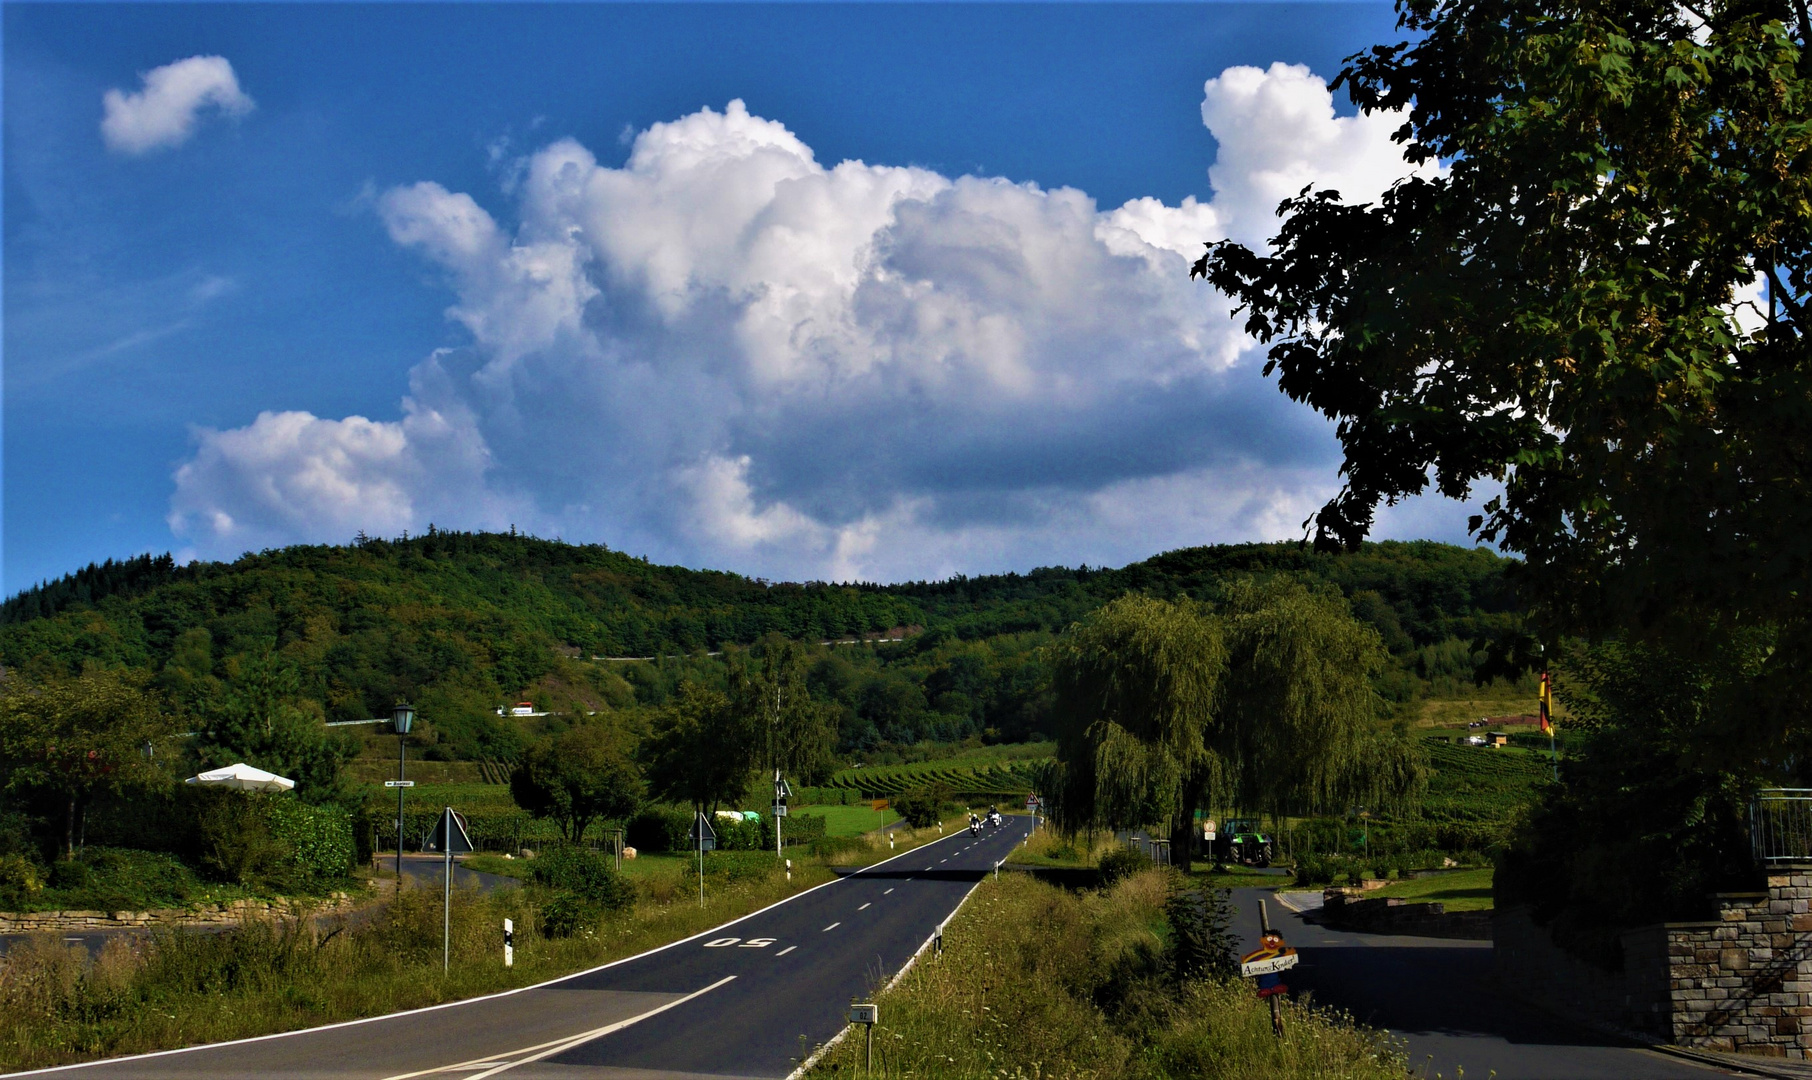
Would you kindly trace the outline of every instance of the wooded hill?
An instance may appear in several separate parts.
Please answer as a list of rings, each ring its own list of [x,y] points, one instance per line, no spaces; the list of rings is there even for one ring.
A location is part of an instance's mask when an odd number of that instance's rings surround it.
[[[576,545],[518,535],[433,531],[418,537],[266,551],[228,563],[175,564],[167,555],[100,564],[22,592],[0,606],[0,664],[28,675],[76,671],[91,664],[147,670],[177,699],[215,691],[247,657],[274,657],[297,668],[303,693],[329,721],[383,715],[399,697],[413,700],[450,730],[489,726],[494,709],[525,694],[571,692],[595,708],[659,704],[685,670],[591,660],[688,654],[753,643],[768,633],[810,642],[837,641],[906,626],[925,628],[903,644],[838,651],[815,669],[814,693],[843,704],[845,746],[960,737],[993,728],[1022,739],[1039,733],[1037,643],[1126,590],[1212,600],[1233,579],[1284,573],[1337,586],[1381,634],[1399,665],[1379,687],[1389,700],[1408,701],[1442,683],[1470,680],[1476,658],[1471,643],[1510,632],[1519,618],[1505,560],[1487,551],[1425,542],[1372,544],[1353,554],[1330,555],[1291,543],[1187,548],[1117,569],[1063,568],[895,585],[766,582],[730,573],[658,565],[597,545]],[[507,755],[503,744],[467,746],[450,756]]]

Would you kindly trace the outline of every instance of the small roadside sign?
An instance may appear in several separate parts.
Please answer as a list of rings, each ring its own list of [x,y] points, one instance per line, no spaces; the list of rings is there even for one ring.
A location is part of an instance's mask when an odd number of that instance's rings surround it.
[[[448,855],[463,854],[476,850],[469,836],[466,821],[462,814],[450,808],[445,808],[428,843],[429,849],[440,851]]]
[[[784,817],[789,816],[788,811],[788,807],[786,803],[776,803],[773,807],[773,814],[777,817]]]
[[[689,839],[696,848],[701,851],[715,850],[716,833],[702,811],[697,813],[693,826],[689,834]]]
[[[1280,976],[1282,972],[1296,966],[1299,958],[1295,950],[1285,945],[1280,935],[1273,931],[1267,931],[1261,939],[1261,947],[1241,957],[1241,976],[1255,979],[1255,987],[1259,998],[1266,998],[1289,992]]]
[[[386,780],[383,785],[387,788],[411,788],[416,785],[414,781],[406,780]]]
[[[1028,795],[1025,804],[1026,811],[1035,811],[1040,805],[1039,798],[1035,795]]]
[[[1296,966],[1299,958],[1293,949],[1286,949],[1282,954],[1267,956],[1262,955],[1262,951],[1248,954],[1248,957],[1261,957],[1258,959],[1243,959],[1241,966],[1242,977],[1252,977],[1275,974]]]
[[[878,1023],[878,1005],[871,1003],[858,1003],[850,1005],[849,1018],[849,1023],[872,1024]]]

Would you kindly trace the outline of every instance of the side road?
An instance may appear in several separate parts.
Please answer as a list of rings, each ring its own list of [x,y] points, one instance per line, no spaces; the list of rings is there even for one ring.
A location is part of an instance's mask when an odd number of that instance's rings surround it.
[[[989,870],[1029,834],[1029,819],[1012,818],[975,838],[964,830],[840,878],[718,928],[625,960],[533,987],[428,1009],[256,1039],[14,1075],[102,1078],[273,1077],[318,1080],[401,1080],[432,1076],[481,1079],[511,1071],[513,1080],[537,1077],[684,1080],[700,1076],[783,1078],[817,1046],[841,1031],[848,1001],[868,994],[908,960]]]
[[[1341,1007],[1361,1023],[1386,1028],[1406,1043],[1413,1076],[1494,1077],[1498,1080],[1695,1080],[1738,1073],[1678,1058],[1565,1023],[1496,993],[1491,982],[1492,955],[1490,942],[1345,932],[1320,925],[1283,906],[1266,890],[1234,889],[1235,929],[1246,949],[1255,948],[1259,935],[1258,900],[1268,900],[1272,924],[1301,955],[1300,966],[1285,979],[1298,996],[1309,993],[1316,1004]]]

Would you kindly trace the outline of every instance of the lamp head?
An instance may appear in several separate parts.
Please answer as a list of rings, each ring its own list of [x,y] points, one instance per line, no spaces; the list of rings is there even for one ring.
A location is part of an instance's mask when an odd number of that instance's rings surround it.
[[[405,735],[410,732],[415,716],[415,710],[411,705],[400,703],[393,708],[392,714],[393,730],[400,735]]]

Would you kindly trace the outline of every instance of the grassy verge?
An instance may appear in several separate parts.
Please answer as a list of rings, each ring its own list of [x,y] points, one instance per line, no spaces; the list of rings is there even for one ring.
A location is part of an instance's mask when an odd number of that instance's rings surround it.
[[[826,835],[834,837],[853,836],[875,830],[900,819],[899,814],[892,810],[875,811],[867,805],[817,805],[797,808],[792,811],[793,815],[803,817],[808,816],[823,817],[826,822]]]
[[[683,855],[652,856],[624,861],[637,893],[633,907],[606,916],[593,930],[573,937],[550,938],[539,933],[537,890],[504,890],[485,896],[466,889],[453,893],[453,971],[441,972],[441,894],[437,888],[407,888],[369,920],[321,925],[254,923],[217,935],[172,930],[140,941],[114,940],[96,958],[48,933],[14,946],[0,970],[0,1071],[20,1070],[265,1034],[431,1005],[543,981],[687,937],[834,878],[834,866],[866,865],[941,837],[936,828],[896,832],[893,847],[880,837],[843,838],[827,853],[792,852],[792,878],[754,852],[730,852],[707,874],[705,907],[697,903],[697,878],[688,874]],[[516,967],[501,966],[501,920],[516,922]],[[497,860],[520,874],[523,860]]]
[[[1095,866],[1100,856],[1121,846],[1109,832],[1097,833],[1092,840],[1086,835],[1065,838],[1052,829],[1042,825],[1024,844],[1011,855],[1010,861],[1017,865],[1070,868]]]
[[[874,1077],[991,1078],[1067,1077],[1075,1080],[1269,1077],[1278,1080],[1400,1080],[1406,1070],[1402,1055],[1381,1037],[1336,1015],[1293,1004],[1286,1005],[1286,1037],[1273,1038],[1267,1007],[1238,981],[1175,978],[1171,973],[1165,905],[1172,877],[1154,869],[1126,879],[1110,891],[1075,894],[1015,874],[984,883],[945,932],[943,956],[926,956],[891,990],[879,995]],[[863,1038],[854,1033],[813,1066],[811,1080],[866,1076]]]
[[[1396,882],[1383,888],[1364,894],[1364,898],[1395,897],[1415,902],[1436,901],[1443,903],[1448,911],[1483,910],[1493,908],[1493,868],[1485,867]]]

